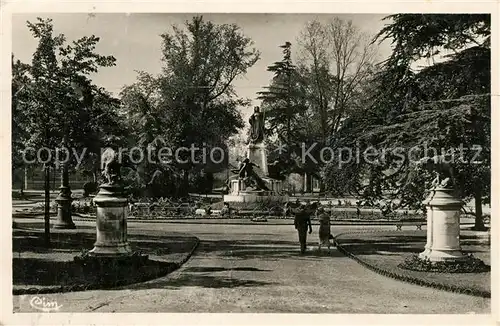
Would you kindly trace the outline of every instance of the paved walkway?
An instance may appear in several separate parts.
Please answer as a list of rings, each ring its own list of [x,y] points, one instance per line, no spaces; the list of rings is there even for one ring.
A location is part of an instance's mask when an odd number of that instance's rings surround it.
[[[200,238],[201,244],[194,256],[180,269],[166,277],[118,290],[94,291],[44,295],[47,301],[57,300],[62,312],[273,312],[289,313],[295,312],[310,313],[442,313],[490,313],[490,300],[431,289],[396,281],[371,272],[333,249],[330,255],[311,252],[303,256],[298,254],[297,235],[292,225],[225,225],[138,223],[129,223],[129,229],[141,228],[188,233]],[[15,296],[14,301],[15,311],[35,311],[28,305],[32,296]],[[310,246],[316,243],[318,227],[314,227],[313,234],[309,236]],[[333,229],[334,233],[343,232],[346,228],[338,227]]]

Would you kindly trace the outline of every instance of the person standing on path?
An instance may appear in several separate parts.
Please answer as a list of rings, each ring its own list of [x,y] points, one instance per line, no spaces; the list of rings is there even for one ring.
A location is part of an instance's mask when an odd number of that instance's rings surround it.
[[[327,246],[329,254],[330,252],[330,245],[331,247],[330,239],[332,238],[331,234],[330,215],[326,213],[324,209],[320,206],[317,210],[317,216],[320,224],[319,229],[319,240],[318,251],[321,252],[321,247],[324,246],[322,245]]]
[[[300,245],[300,252],[303,254],[306,250],[307,230],[309,227],[309,234],[313,233],[312,232],[312,228],[311,224],[310,215],[306,208],[306,207],[303,203],[299,208],[295,215],[294,224],[295,228],[298,232],[299,241]]]

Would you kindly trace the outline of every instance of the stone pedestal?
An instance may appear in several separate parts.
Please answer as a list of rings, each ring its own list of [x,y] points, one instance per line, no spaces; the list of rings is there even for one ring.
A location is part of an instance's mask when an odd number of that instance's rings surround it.
[[[266,147],[264,143],[260,143],[254,144],[250,143],[247,148],[247,158],[253,163],[258,165],[259,169],[255,168],[256,172],[262,177],[268,175],[268,169],[266,151]]]
[[[127,240],[127,226],[128,204],[127,198],[123,195],[123,191],[122,187],[113,185],[105,184],[100,187],[99,193],[95,196],[93,200],[97,208],[96,219],[96,225],[97,237],[93,248],[88,254],[92,256],[113,257],[126,256],[131,254],[131,250]]]
[[[281,194],[283,187],[283,181],[269,178],[263,178],[263,180],[266,184],[269,189],[268,191],[260,190],[246,190],[244,187],[244,182],[240,179],[236,178],[231,180],[230,181],[230,190],[228,195],[224,195],[224,202],[259,202],[272,200],[273,201],[283,201],[287,199],[287,197],[282,195]]]
[[[75,229],[76,227],[72,219],[71,211],[72,207],[72,200],[71,191],[69,185],[69,179],[67,167],[63,167],[61,177],[61,183],[60,192],[58,196],[55,200],[57,203],[57,220],[55,224],[54,223],[54,228],[63,229]]]
[[[454,197],[453,193],[453,189],[441,188],[436,188],[431,194],[426,201],[427,211],[427,242],[424,251],[418,256],[422,259],[428,259],[433,262],[442,261],[454,261],[466,259],[467,256],[463,255],[460,246],[460,210],[463,204],[460,200]]]
[[[426,205],[426,209],[427,231],[427,239],[425,247],[423,252],[419,254],[420,258],[424,259],[430,254],[432,246],[433,228],[433,207],[429,205],[430,200],[432,199],[432,195],[430,195],[426,200],[424,204]]]

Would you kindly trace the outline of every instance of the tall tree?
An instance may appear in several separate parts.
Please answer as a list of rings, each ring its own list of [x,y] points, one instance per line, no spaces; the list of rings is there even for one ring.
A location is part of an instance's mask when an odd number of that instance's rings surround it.
[[[476,203],[476,228],[483,229],[481,206],[482,200],[488,200],[490,161],[490,63],[490,15],[449,15],[435,14],[423,15],[401,14],[387,17],[392,20],[378,35],[379,40],[392,39],[393,53],[382,67],[374,82],[375,90],[372,105],[346,121],[342,130],[342,139],[336,146],[356,143],[363,148],[374,146],[378,149],[402,148],[406,151],[412,148],[425,146],[437,149],[439,155],[442,148],[449,154],[455,154],[455,160],[451,163],[456,171],[457,190],[464,199],[474,198]],[[370,182],[363,185],[364,195],[369,198],[380,198],[389,190],[394,198],[402,199],[401,205],[418,205],[422,201],[425,188],[421,175],[415,173],[414,160],[427,154],[422,149],[411,157],[406,156],[403,160],[397,155],[379,156],[374,165],[365,162],[350,165],[357,168],[357,185],[368,175]],[[442,50],[450,53],[421,70],[415,64],[423,58],[434,59]],[[468,149],[459,160],[456,150],[461,147]],[[474,158],[474,149],[478,145],[481,149],[480,155]]]
[[[19,104],[28,101],[25,97],[26,93],[24,90],[29,82],[28,71],[29,73],[29,65],[24,64],[19,60],[15,60],[14,55],[12,55],[12,85],[11,83],[12,96],[11,106],[12,114],[12,175],[15,176],[15,172],[20,169],[28,169],[23,159],[23,150],[26,142],[30,135],[26,131],[26,117],[21,105]],[[24,179],[21,186],[21,190],[23,190],[25,181]]]
[[[217,25],[209,21],[204,21],[200,15],[185,24],[185,30],[174,26],[174,34],[162,34],[163,48],[162,47],[164,67],[162,77],[162,93],[163,105],[167,107],[167,118],[173,122],[184,121],[182,125],[183,130],[179,134],[183,141],[187,140],[191,143],[201,144],[200,140],[225,139],[243,125],[237,109],[238,106],[247,105],[248,101],[238,98],[234,90],[233,83],[237,78],[245,74],[248,68],[252,67],[259,58],[259,53],[253,46],[253,41],[242,34],[241,29],[235,24],[223,24]]]
[[[359,89],[367,79],[371,76],[377,51],[376,46],[370,42],[369,36],[360,30],[351,22],[336,18],[324,23],[315,20],[307,23],[303,29],[298,39],[299,51],[298,64],[301,74],[306,81],[308,100],[310,107],[314,113],[321,131],[321,137],[324,143],[339,129],[341,122],[348,114],[350,108],[360,94]]]
[[[229,137],[237,133],[238,129],[243,127],[243,121],[237,108],[250,104],[248,100],[238,97],[233,86],[234,81],[245,74],[259,58],[259,53],[253,46],[252,40],[244,35],[236,24],[216,24],[205,20],[200,16],[195,16],[191,21],[187,21],[183,27],[173,26],[173,32],[162,34],[162,59],[164,63],[162,73],[157,76],[140,74],[137,83],[123,91],[122,97],[126,111],[133,114],[144,123],[151,124],[150,135],[142,134],[141,139],[154,138],[160,137],[173,149],[195,146],[199,148],[206,147],[209,152],[212,147],[221,147]],[[175,169],[183,173],[184,184],[180,188],[186,192],[190,172],[201,167],[193,163],[188,152],[180,152],[180,160],[188,163],[176,163]],[[203,151],[198,151],[195,160],[202,161]]]
[[[80,172],[84,173],[91,176],[94,184],[98,183],[100,174],[101,164],[101,153],[103,148],[124,143],[124,139],[127,134],[127,127],[119,113],[120,107],[120,101],[104,89],[91,84],[83,85],[83,89],[80,91],[80,86],[76,89],[78,93],[82,92],[81,105],[79,117],[78,121],[83,122],[80,128],[74,138],[74,146],[85,151],[84,159],[79,168]]]
[[[23,76],[23,87],[16,92],[16,98],[15,107],[16,119],[23,119],[16,124],[23,127],[26,136],[25,148],[29,146],[36,149],[43,147],[51,151],[51,157],[54,158],[54,150],[61,146],[71,147],[82,142],[81,121],[83,106],[86,104],[84,98],[89,98],[76,91],[75,85],[89,85],[89,74],[97,72],[99,67],[113,66],[115,62],[115,58],[111,56],[102,56],[94,52],[96,45],[100,39],[93,35],[89,37],[83,37],[67,45],[64,34],[53,36],[53,27],[51,19],[38,18],[35,23],[27,22],[27,26],[32,33],[34,38],[38,40],[38,44],[33,56],[31,65],[22,64]],[[43,157],[48,161],[45,165],[45,237],[46,245],[50,246],[50,231],[49,208],[50,201],[49,186],[49,157]],[[19,78],[14,74],[14,80]],[[63,168],[68,169],[65,163]],[[21,63],[16,65],[21,68]]]
[[[270,135],[277,135],[280,142],[286,145],[288,152],[288,158],[295,143],[302,141],[297,128],[300,117],[308,109],[305,105],[302,85],[300,82],[300,76],[295,66],[292,62],[291,53],[291,43],[287,42],[279,47],[283,49],[283,59],[268,66],[267,70],[273,73],[274,75],[269,86],[266,86],[264,91],[258,92],[259,96],[258,98],[262,100],[262,105],[266,121]]]

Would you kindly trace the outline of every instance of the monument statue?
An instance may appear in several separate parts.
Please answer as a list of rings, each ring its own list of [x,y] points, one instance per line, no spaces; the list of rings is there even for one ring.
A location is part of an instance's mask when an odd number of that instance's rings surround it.
[[[250,133],[248,141],[248,143],[254,144],[258,143],[263,142],[264,138],[264,119],[259,107],[257,106],[255,107],[254,108],[254,112],[249,119],[250,127]]]
[[[435,177],[431,184],[433,189],[437,187],[452,189],[455,185],[455,178],[453,168],[451,164],[451,158],[444,155],[437,155],[432,157],[424,157],[417,162],[417,165],[432,173],[434,173]]]
[[[254,166],[257,167],[259,166],[253,163],[248,159],[248,158],[244,159],[240,168],[238,172],[239,179],[244,180],[245,185],[256,188],[254,190],[269,190],[265,183],[257,174],[253,169]]]
[[[106,181],[106,185],[119,185],[121,181],[121,168],[126,167],[136,171],[136,167],[131,161],[129,155],[120,155],[117,151],[111,148],[107,148],[103,153],[101,157],[101,160],[104,165],[104,168],[102,173]]]
[[[249,119],[250,126],[248,136],[246,158],[241,161],[238,160],[239,167],[229,170],[237,176],[228,177],[227,182],[227,186],[228,194],[224,196],[224,202],[257,202],[271,200],[282,200],[284,196],[282,195],[283,189],[282,183],[285,178],[283,172],[285,171],[282,162],[277,161],[270,165],[267,162],[267,154],[266,145],[264,142],[264,115],[260,112],[260,108],[256,106],[253,113]],[[268,168],[271,167],[271,174]]]
[[[282,160],[278,159],[272,163],[268,165],[268,174],[270,178],[278,180],[285,180],[286,178],[285,172],[286,168],[286,164]]]
[[[118,153],[112,149],[109,148],[104,151],[101,158],[104,165],[104,168],[102,173],[106,181],[106,184],[110,185],[114,185],[118,184],[121,180],[121,175],[120,173],[121,165],[119,161]]]

